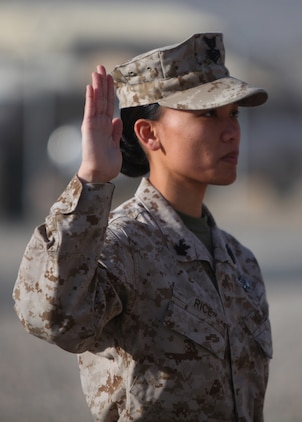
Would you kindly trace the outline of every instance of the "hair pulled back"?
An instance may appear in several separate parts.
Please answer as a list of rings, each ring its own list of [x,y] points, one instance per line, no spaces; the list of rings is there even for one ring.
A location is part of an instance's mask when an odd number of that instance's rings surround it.
[[[139,119],[158,120],[160,113],[160,107],[158,103],[151,104],[121,109],[121,117],[123,124],[123,131],[120,146],[122,154],[122,162],[121,173],[122,173],[130,177],[137,177],[145,175],[149,172],[149,163],[145,153],[140,145],[134,130],[135,122]]]

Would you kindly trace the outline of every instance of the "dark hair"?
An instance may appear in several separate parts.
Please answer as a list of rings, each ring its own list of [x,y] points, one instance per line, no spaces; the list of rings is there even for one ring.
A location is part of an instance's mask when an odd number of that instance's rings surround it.
[[[121,118],[123,122],[123,131],[120,146],[123,158],[121,172],[122,173],[130,177],[137,177],[145,175],[149,172],[149,163],[145,153],[140,145],[138,140],[134,131],[134,124],[139,119],[158,120],[160,113],[160,108],[159,104],[155,103],[146,105],[126,108],[121,109]]]

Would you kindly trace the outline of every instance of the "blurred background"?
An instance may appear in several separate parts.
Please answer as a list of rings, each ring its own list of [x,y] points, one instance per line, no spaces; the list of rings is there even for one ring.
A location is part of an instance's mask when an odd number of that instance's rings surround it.
[[[71,355],[26,334],[14,313],[11,294],[23,251],[34,227],[43,221],[51,205],[77,170],[80,159],[80,128],[84,104],[85,85],[90,82],[90,74],[100,62],[110,71],[115,65],[149,49],[180,42],[197,32],[223,32],[226,50],[226,63],[232,75],[269,90],[269,102],[263,107],[241,111],[242,141],[238,181],[230,187],[209,189],[206,200],[219,225],[234,234],[256,254],[263,271],[270,303],[274,345],[274,352],[265,410],[266,422],[302,422],[302,365],[302,290],[301,286],[302,268],[302,163],[302,24],[302,4],[300,0],[254,0],[250,2],[239,0],[165,0],[148,2],[140,0],[81,1],[63,0],[0,0],[0,269],[0,379],[0,420],[4,422],[35,421],[92,421],[82,394],[75,356]],[[113,207],[133,194],[139,181],[120,176],[115,180],[116,190]]]

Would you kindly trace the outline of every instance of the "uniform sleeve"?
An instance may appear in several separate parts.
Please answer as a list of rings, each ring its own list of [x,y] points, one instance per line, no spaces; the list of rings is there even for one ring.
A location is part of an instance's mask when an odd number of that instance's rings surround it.
[[[34,335],[71,352],[80,353],[88,349],[104,325],[122,311],[122,303],[114,287],[110,281],[110,277],[106,278],[106,269],[98,262],[103,246],[114,187],[112,184],[96,185],[88,184],[83,186],[78,178],[74,177],[66,189],[53,206],[44,224],[36,228],[26,248],[19,270],[13,293],[17,315],[27,331]]]

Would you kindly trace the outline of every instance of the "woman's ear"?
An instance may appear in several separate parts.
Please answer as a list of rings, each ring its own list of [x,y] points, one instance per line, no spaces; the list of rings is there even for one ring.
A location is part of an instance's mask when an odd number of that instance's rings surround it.
[[[144,147],[150,150],[154,151],[159,149],[160,148],[160,144],[159,140],[157,136],[156,126],[154,121],[146,119],[140,119],[135,122],[134,126],[134,130],[137,137]]]

